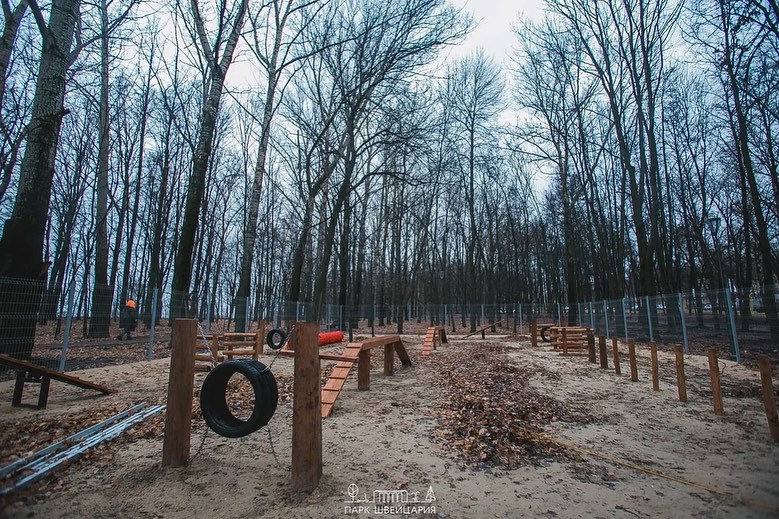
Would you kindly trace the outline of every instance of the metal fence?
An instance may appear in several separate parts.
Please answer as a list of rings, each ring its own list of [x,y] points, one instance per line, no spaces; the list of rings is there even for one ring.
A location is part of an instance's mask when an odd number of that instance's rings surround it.
[[[740,361],[753,359],[758,354],[779,355],[779,341],[772,336],[761,298],[723,291],[709,291],[567,304],[562,302],[532,303],[513,302],[474,304],[427,303],[342,305],[325,304],[317,320],[322,330],[341,329],[352,337],[391,333],[424,334],[429,325],[444,325],[452,333],[467,333],[491,324],[487,331],[502,334],[528,334],[531,318],[540,323],[575,324],[592,328],[597,335],[672,345],[682,344],[686,352],[698,353],[708,348],[719,348],[723,357]],[[71,286],[62,293],[47,292],[43,283],[0,278],[0,352],[62,371],[66,371],[166,357],[170,355],[171,313],[199,320],[200,334],[235,331],[237,327],[249,332],[257,330],[260,319],[274,327],[287,328],[295,321],[312,321],[314,314],[309,302],[259,301],[255,298],[221,301],[211,298],[153,290],[132,298],[137,304],[137,325],[128,338],[120,336],[124,303],[109,287],[89,291]],[[0,378],[9,378],[12,374],[0,371]]]

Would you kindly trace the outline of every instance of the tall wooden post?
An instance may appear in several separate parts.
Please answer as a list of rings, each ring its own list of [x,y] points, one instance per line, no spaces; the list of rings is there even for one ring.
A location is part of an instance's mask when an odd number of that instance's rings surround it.
[[[718,364],[717,349],[708,349],[708,356],[713,404],[715,414],[720,416],[724,415],[723,405],[720,381],[720,374]]]
[[[654,391],[659,391],[659,367],[658,362],[657,345],[653,342],[649,342],[651,356],[652,374],[652,386]]]
[[[538,333],[537,326],[537,322],[535,318],[533,318],[530,322],[530,330],[531,346],[536,347],[537,347],[538,342],[537,333]]]
[[[636,355],[635,348],[635,343],[634,339],[630,338],[628,340],[629,359],[631,374],[631,381],[636,382],[638,381],[638,376]]]
[[[595,364],[596,362],[596,357],[595,336],[593,330],[589,330],[587,335],[588,345],[588,359],[590,363]]]
[[[621,375],[621,369],[619,352],[618,345],[618,340],[615,336],[612,339],[612,349],[614,365],[615,370],[615,374]]]
[[[679,399],[682,403],[687,401],[686,381],[684,366],[684,355],[682,346],[674,346],[675,356],[675,361]]]
[[[297,322],[295,329],[294,384],[292,446],[292,464],[291,469],[293,489],[299,492],[311,492],[317,488],[322,472],[322,436],[320,362],[318,347],[318,326],[313,323]]]
[[[770,361],[768,357],[764,355],[760,355],[758,359],[760,371],[764,405],[766,413],[771,436],[775,442],[779,442],[779,419],[773,391],[772,372]]]
[[[606,340],[606,336],[599,336],[598,343],[599,341],[599,349],[600,365],[601,369],[608,369],[608,361]]]
[[[197,321],[193,319],[176,319],[173,324],[172,337],[172,345],[167,402],[164,432],[162,466],[179,467],[186,466],[189,462],[191,439],[191,423],[194,382],[194,366],[195,346],[197,339]]]

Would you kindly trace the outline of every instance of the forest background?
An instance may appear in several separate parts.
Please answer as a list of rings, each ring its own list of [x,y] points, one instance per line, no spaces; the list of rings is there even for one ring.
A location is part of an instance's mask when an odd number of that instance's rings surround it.
[[[554,305],[572,322],[580,321],[584,301],[623,300],[649,324],[659,311],[681,311],[675,296],[651,305],[645,296],[684,293],[688,313],[699,316],[731,307],[743,331],[758,323],[779,339],[776,292],[779,221],[779,88],[779,6],[775,0],[602,0],[545,0],[539,19],[517,18],[513,61],[499,62],[481,50],[445,59],[446,50],[461,43],[475,22],[465,11],[440,0],[196,0],[157,3],[138,0],[2,1],[4,23],[0,52],[0,223],[0,332],[3,352],[30,353],[37,322],[61,313],[70,297],[89,337],[104,337],[126,299],[137,299],[143,320],[191,315],[213,319],[229,317],[238,331],[276,311],[322,321],[334,304],[342,321],[367,316],[400,325],[421,305],[449,305],[471,315],[470,328],[475,330],[479,305],[488,304],[508,314],[522,304],[530,316]]]

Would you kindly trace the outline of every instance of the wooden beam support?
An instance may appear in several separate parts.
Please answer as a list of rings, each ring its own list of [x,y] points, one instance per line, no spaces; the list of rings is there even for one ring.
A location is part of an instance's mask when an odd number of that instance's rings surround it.
[[[588,348],[588,358],[589,362],[593,364],[596,363],[596,353],[595,340],[595,336],[593,331],[589,331],[587,336]]]
[[[612,350],[615,374],[621,375],[621,370],[620,357],[618,345],[618,340],[615,336],[612,339]]]
[[[384,375],[389,376],[393,375],[394,371],[394,344],[388,344],[384,346]]]
[[[598,340],[599,346],[600,369],[608,369],[608,362],[606,336],[599,336]]]
[[[295,326],[295,344],[292,446],[292,459],[291,472],[293,489],[297,492],[310,493],[318,487],[322,471],[322,435],[320,361],[318,350],[318,326],[313,323],[297,322]]]
[[[638,375],[636,355],[635,348],[635,343],[634,339],[630,338],[628,340],[629,359],[631,374],[631,382],[638,382]]]
[[[715,414],[719,416],[724,415],[724,411],[722,397],[720,379],[720,374],[718,364],[717,349],[708,349],[708,356],[713,404]]]
[[[370,390],[370,380],[371,358],[371,349],[362,349],[358,355],[358,391]]]
[[[651,359],[652,371],[652,386],[654,391],[659,391],[659,366],[658,361],[657,346],[655,342],[649,342]]]
[[[760,371],[764,406],[768,422],[770,434],[773,440],[779,443],[779,417],[774,396],[772,378],[772,370],[769,357],[765,355],[759,355],[758,360]]]
[[[162,467],[179,467],[186,466],[189,462],[191,439],[191,426],[192,406],[194,387],[194,360],[195,350],[193,346],[197,339],[197,321],[193,319],[176,319],[173,324],[171,357],[162,457]]]

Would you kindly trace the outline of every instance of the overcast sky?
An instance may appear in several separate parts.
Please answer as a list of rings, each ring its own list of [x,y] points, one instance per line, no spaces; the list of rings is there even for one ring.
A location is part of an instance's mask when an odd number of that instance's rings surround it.
[[[462,7],[473,15],[476,26],[459,50],[455,54],[467,54],[480,47],[493,56],[498,63],[508,65],[508,60],[516,41],[511,29],[512,24],[515,24],[519,13],[528,18],[537,19],[541,17],[543,0],[449,0],[452,5]]]

